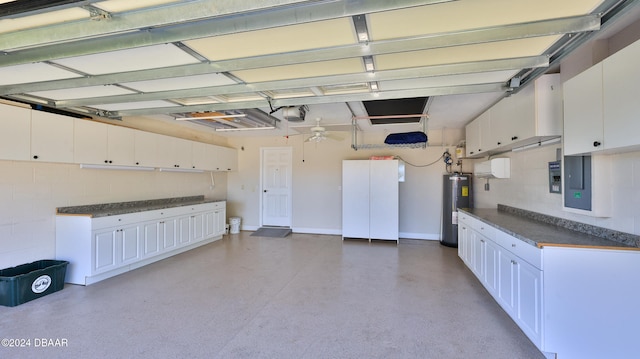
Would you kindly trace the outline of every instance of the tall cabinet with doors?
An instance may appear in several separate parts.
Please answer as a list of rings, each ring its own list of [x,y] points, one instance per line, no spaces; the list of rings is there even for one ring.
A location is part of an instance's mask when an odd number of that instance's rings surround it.
[[[399,168],[400,164],[398,160],[344,160],[343,164],[342,183],[342,234],[343,238],[360,238],[398,241],[399,235]]]

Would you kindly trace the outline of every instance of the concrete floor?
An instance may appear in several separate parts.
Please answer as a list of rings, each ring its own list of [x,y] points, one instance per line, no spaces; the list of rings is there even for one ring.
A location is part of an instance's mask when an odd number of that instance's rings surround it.
[[[490,296],[457,256],[456,249],[445,247],[434,241],[401,240],[399,245],[387,242],[343,241],[340,236],[295,234],[285,238],[252,237],[250,232],[242,232],[196,249],[90,286],[66,285],[64,290],[12,308],[0,307],[0,338],[29,339],[31,347],[15,348],[0,347],[0,358],[385,358],[545,358]],[[43,343],[64,345],[43,347]]]

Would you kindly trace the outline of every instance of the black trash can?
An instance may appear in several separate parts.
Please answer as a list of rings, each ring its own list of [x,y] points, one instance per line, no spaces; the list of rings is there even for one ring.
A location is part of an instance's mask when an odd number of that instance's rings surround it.
[[[0,305],[12,307],[38,298],[63,289],[68,262],[56,260],[40,260],[34,262],[0,270]]]

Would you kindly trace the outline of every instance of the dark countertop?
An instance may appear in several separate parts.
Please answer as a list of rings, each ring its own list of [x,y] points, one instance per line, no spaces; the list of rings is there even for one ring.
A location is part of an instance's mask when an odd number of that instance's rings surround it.
[[[495,209],[484,208],[472,209],[458,209],[461,211],[525,242],[541,248],[547,246],[580,247],[640,250],[638,236],[591,226],[527,211],[515,209],[507,206],[500,205]]]
[[[121,202],[97,204],[76,206],[62,207],[57,207],[57,215],[74,215],[89,216],[94,218],[101,217],[134,213],[153,210],[192,205],[207,203],[218,202],[223,200],[206,199],[202,196],[191,196],[189,197],[181,197],[125,202]]]

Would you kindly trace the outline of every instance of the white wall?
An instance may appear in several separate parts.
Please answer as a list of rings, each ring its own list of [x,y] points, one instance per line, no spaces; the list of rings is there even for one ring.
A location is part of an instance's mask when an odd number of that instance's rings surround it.
[[[41,259],[55,259],[55,217],[56,207],[102,203],[201,195],[215,199],[226,199],[227,173],[214,173],[215,190],[210,190],[211,179],[209,173],[182,173],[94,170],[80,169],[78,165],[8,161],[0,161],[0,231],[0,269]]]
[[[258,137],[236,138],[229,140],[230,146],[238,149],[238,159],[239,171],[230,173],[228,179],[228,216],[242,217],[242,229],[254,230],[260,226],[260,147],[293,147],[293,205],[292,227],[295,232],[341,234],[342,203],[341,182],[342,160],[366,159],[374,155],[398,155],[408,163],[406,167],[406,182],[400,184],[400,238],[439,239],[440,227],[440,214],[442,191],[442,176],[445,172],[444,162],[440,161],[429,167],[414,167],[408,164],[423,165],[433,162],[439,158],[447,147],[453,155],[455,146],[441,147],[443,131],[428,132],[431,145],[425,149],[400,149],[352,150],[350,136],[340,142],[328,140],[320,143],[311,142],[303,143],[303,136],[281,137]],[[456,144],[462,137],[463,129],[444,131],[446,142]],[[369,136],[366,143],[382,143],[385,135],[380,136]]]
[[[559,146],[550,145],[545,147],[519,152],[512,152],[495,157],[511,157],[511,179],[490,179],[490,191],[484,191],[484,184],[486,180],[476,180],[475,192],[476,208],[495,208],[498,204],[502,204],[597,226],[634,234],[640,235],[640,152],[633,152],[613,155],[603,156],[606,161],[610,161],[612,170],[610,174],[612,186],[611,190],[612,216],[607,218],[599,218],[567,212],[562,209],[562,195],[549,193],[548,184],[548,162],[556,161],[556,150]]]

